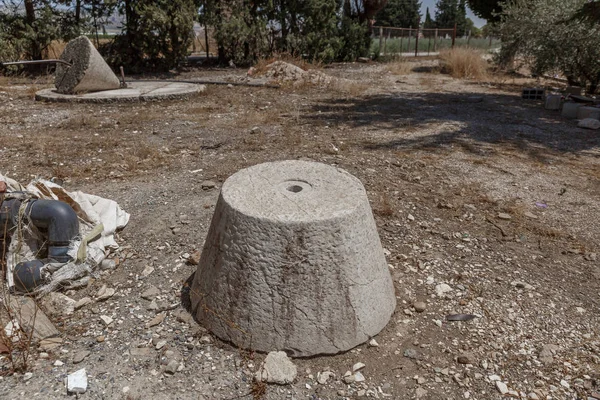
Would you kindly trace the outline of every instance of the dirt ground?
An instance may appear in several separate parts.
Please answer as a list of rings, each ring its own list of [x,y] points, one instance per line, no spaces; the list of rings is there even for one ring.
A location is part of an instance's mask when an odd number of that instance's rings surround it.
[[[80,190],[116,200],[131,216],[130,224],[119,234],[118,268],[99,273],[88,287],[67,293],[74,300],[94,296],[103,285],[116,289],[114,297],[85,306],[67,318],[53,318],[64,342],[50,351],[32,347],[29,374],[13,373],[5,358],[1,360],[0,399],[66,397],[65,375],[86,367],[89,383],[87,392],[78,397],[93,399],[358,399],[499,399],[506,396],[536,399],[588,399],[600,392],[600,260],[600,133],[580,128],[537,102],[520,100],[520,89],[534,81],[498,76],[482,82],[459,80],[436,72],[432,60],[414,61],[414,71],[396,76],[387,64],[342,64],[321,71],[343,80],[326,86],[287,83],[280,88],[210,85],[205,93],[186,101],[127,104],[61,104],[33,102],[33,92],[49,82],[0,78],[0,171],[25,184],[34,177],[59,178],[68,190]],[[338,166],[357,176],[366,187],[395,284],[398,306],[389,324],[375,339],[379,346],[363,345],[340,355],[293,360],[299,370],[295,383],[285,386],[253,384],[252,376],[266,355],[239,350],[215,338],[180,311],[179,298],[182,284],[197,267],[185,263],[185,256],[201,249],[222,182],[239,169],[262,162],[287,159],[308,159]],[[175,78],[245,81],[245,70],[190,70]],[[363,362],[365,382],[346,384],[341,378],[356,363]],[[447,322],[446,314],[474,314],[478,317],[468,322]],[[153,305],[140,294],[152,285],[160,290]],[[323,370],[336,374],[322,385],[316,379]],[[161,312],[167,317],[153,328],[146,324]],[[426,311],[416,313],[414,302],[425,301]],[[169,374],[165,369],[175,359],[178,371]],[[100,316],[115,320],[107,327]]]

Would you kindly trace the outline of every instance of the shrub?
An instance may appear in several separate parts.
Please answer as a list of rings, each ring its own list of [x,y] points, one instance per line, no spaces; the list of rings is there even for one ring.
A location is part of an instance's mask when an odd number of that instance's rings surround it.
[[[590,93],[597,91],[600,84],[600,25],[582,23],[577,17],[578,13],[586,3],[586,0],[516,0],[503,6],[504,17],[501,26],[503,46],[498,59],[505,61],[519,57],[527,63],[535,74],[558,73],[566,77],[570,84],[577,84],[583,87],[587,86]]]
[[[482,54],[479,50],[466,47],[456,47],[449,50],[442,50],[440,53],[440,58],[442,61],[442,72],[447,73],[456,78],[472,79],[477,80],[484,79],[487,75],[487,69],[488,65],[487,61],[483,59]]]

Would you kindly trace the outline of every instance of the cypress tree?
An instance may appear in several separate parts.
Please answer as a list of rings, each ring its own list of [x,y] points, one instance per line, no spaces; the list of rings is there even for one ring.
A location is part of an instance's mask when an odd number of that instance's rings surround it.
[[[420,10],[421,6],[421,2],[417,0],[389,0],[385,6],[376,14],[376,25],[383,26],[408,28],[409,27],[415,28],[421,17]]]

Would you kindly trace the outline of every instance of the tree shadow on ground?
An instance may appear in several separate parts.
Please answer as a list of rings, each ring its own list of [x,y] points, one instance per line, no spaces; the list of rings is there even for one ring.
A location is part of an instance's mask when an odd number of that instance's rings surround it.
[[[401,93],[345,99],[331,99],[314,105],[305,118],[328,125],[343,125],[366,130],[370,134],[361,142],[366,150],[393,149],[400,150],[444,148],[459,145],[474,153],[484,155],[499,144],[511,146],[534,158],[544,158],[551,153],[578,153],[588,150],[600,149],[600,134],[596,131],[578,128],[575,121],[562,118],[558,111],[545,110],[541,102],[523,100],[516,95],[502,94],[459,93]]]

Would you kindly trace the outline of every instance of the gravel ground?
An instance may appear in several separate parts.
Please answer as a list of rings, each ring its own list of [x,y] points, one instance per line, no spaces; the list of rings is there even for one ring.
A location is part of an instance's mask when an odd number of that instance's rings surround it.
[[[312,82],[284,83],[280,89],[237,86],[213,86],[190,101],[116,105],[48,104],[32,102],[32,94],[48,82],[0,80],[0,171],[25,183],[35,176],[61,178],[68,190],[80,190],[114,199],[133,217],[121,235],[116,268],[99,272],[88,287],[64,294],[77,301],[89,296],[92,301],[66,316],[62,307],[42,306],[62,335],[60,344],[32,343],[27,371],[15,371],[5,354],[0,360],[0,398],[60,398],[68,396],[64,381],[69,373],[85,368],[88,380],[87,391],[78,397],[93,399],[358,399],[499,399],[505,397],[537,399],[600,399],[599,297],[600,134],[580,128],[537,103],[520,100],[520,88],[536,82],[497,75],[484,82],[458,80],[431,71],[435,60],[415,61],[416,72],[396,76],[387,64],[343,64],[319,72],[336,78],[324,85]],[[279,159],[309,159],[339,166],[357,176],[367,189],[396,288],[398,306],[388,326],[370,342],[340,355],[292,360],[298,371],[293,384],[265,386],[252,378],[267,355],[238,349],[217,339],[191,319],[179,304],[182,285],[197,267],[191,265],[203,243],[222,181],[242,167]],[[221,70],[183,72],[177,79],[212,79],[238,83],[248,81],[243,70]],[[116,291],[110,298],[98,300],[98,292],[105,286]],[[448,315],[467,314],[475,317],[467,321],[449,321]]]

